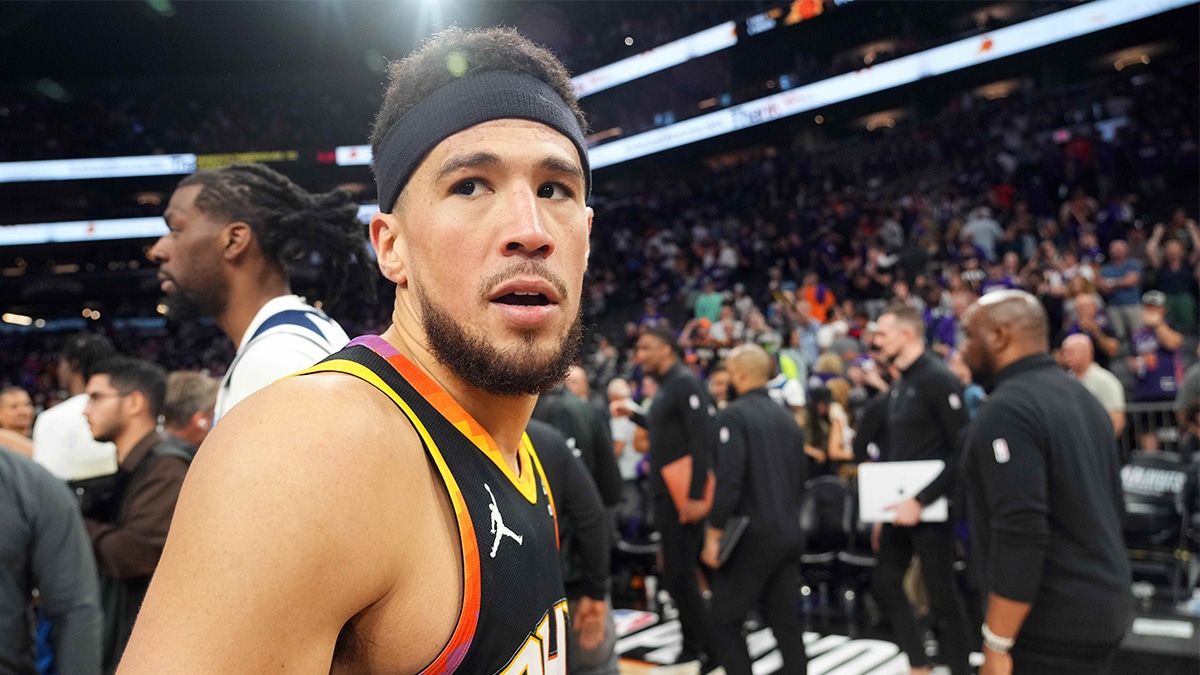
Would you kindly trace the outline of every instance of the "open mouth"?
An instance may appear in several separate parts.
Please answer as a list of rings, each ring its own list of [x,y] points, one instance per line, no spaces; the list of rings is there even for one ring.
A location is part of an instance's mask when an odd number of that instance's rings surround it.
[[[512,292],[496,298],[493,302],[509,305],[522,306],[542,306],[552,304],[549,299],[544,294],[532,292]]]

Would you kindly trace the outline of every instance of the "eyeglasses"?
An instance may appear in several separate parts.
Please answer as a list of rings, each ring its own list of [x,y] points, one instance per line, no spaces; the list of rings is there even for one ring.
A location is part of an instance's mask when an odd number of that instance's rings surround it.
[[[88,394],[88,405],[96,404],[100,400],[113,397],[122,398],[129,395],[130,392],[94,392]]]

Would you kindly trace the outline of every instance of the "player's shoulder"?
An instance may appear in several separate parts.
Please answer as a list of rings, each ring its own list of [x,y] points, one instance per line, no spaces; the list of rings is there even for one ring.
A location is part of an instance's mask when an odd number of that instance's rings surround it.
[[[316,373],[278,381],[249,396],[222,417],[198,453],[196,464],[221,463],[228,469],[240,472],[247,468],[287,476],[301,484],[317,485],[340,476],[359,481],[364,471],[380,470],[421,450],[420,440],[404,416],[390,399],[371,384],[352,376],[339,373]]]

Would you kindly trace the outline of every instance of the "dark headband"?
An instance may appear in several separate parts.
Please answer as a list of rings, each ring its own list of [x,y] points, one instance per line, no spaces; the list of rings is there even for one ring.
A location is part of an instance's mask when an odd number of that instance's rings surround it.
[[[439,143],[450,136],[480,123],[498,119],[525,119],[545,124],[570,139],[578,151],[585,179],[585,199],[590,193],[591,177],[586,144],[577,118],[560,96],[546,83],[530,75],[498,70],[472,74],[449,83],[409,110],[389,129],[373,159],[381,213],[390,213],[404,187],[421,161]]]

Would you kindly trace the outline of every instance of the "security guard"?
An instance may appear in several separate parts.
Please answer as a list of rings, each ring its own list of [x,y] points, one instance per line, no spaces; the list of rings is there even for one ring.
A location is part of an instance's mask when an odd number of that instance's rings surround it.
[[[970,432],[963,458],[963,473],[967,488],[976,570],[987,604],[983,633],[985,661],[979,675],[1106,673],[1131,618],[1130,575],[1121,528],[1122,496],[1117,451],[1108,416],[1098,401],[1076,380],[1059,369],[1048,353],[1048,320],[1038,300],[1022,291],[999,291],[983,297],[964,314],[965,340],[962,353],[975,381],[985,383],[990,393]]]
[[[893,523],[877,525],[878,561],[873,581],[874,594],[896,632],[896,641],[909,658],[913,675],[929,673],[930,663],[923,646],[922,632],[901,584],[914,554],[920,559],[932,611],[940,629],[941,654],[955,675],[970,674],[966,610],[954,577],[954,532],[949,522],[920,522],[923,507],[944,496],[951,496],[956,477],[960,434],[969,422],[961,385],[946,366],[925,352],[925,325],[921,314],[910,305],[896,304],[889,306],[879,318],[875,341],[880,359],[899,370],[900,376],[892,388],[888,405],[888,461],[944,460],[944,471],[914,497],[889,506],[896,514]]]
[[[717,659],[729,675],[752,675],[752,662],[741,630],[747,614],[758,599],[763,601],[765,620],[773,631],[785,662],[781,674],[804,674],[807,661],[797,609],[802,538],[799,522],[800,502],[805,476],[804,436],[792,415],[772,400],[765,388],[772,368],[771,357],[758,345],[747,344],[732,350],[726,365],[738,396],[717,416],[717,484],[702,560],[714,569],[711,615],[715,626]],[[734,514],[749,517],[749,524],[724,565],[719,562],[721,537],[728,521]]]

